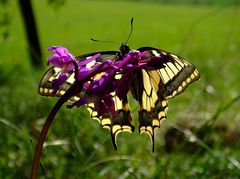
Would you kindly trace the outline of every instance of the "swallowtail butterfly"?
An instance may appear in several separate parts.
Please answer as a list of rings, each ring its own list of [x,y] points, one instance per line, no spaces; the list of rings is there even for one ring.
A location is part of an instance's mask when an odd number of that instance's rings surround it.
[[[154,56],[162,57],[157,62],[153,64],[157,70],[146,70],[142,69],[133,73],[133,82],[131,85],[130,91],[135,99],[139,104],[138,114],[139,128],[139,133],[146,133],[150,135],[154,149],[154,135],[155,129],[160,127],[160,122],[166,118],[168,107],[168,100],[184,92],[188,85],[200,78],[200,75],[198,71],[193,65],[177,55],[156,48],[148,47],[143,47],[136,50],[142,52],[146,51],[146,58]],[[92,118],[97,120],[103,128],[108,128],[110,131],[114,147],[117,148],[116,139],[117,134],[121,132],[134,132],[134,127],[130,112],[127,98],[120,100],[117,96],[113,94],[113,99],[115,103],[115,108],[117,115],[115,118],[105,115],[99,117],[94,109],[93,103],[88,104],[87,108],[90,112]],[[46,72],[41,81],[39,87],[39,93],[44,96],[54,96],[59,97],[63,95],[75,81],[74,74],[73,72],[68,74],[68,79],[60,87],[57,93],[53,93],[52,85],[52,81],[57,78],[60,72],[60,68],[52,67]],[[99,53],[102,55],[93,62],[102,62],[105,60],[119,61],[123,59],[124,55],[130,52],[131,50],[128,45],[122,44],[119,51],[110,51],[96,52],[79,56],[76,58],[80,61]],[[80,98],[77,96],[73,96],[70,101],[74,102]]]

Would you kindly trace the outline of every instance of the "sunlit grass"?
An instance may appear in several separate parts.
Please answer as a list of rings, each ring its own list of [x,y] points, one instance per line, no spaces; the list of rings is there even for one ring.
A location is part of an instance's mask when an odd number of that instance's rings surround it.
[[[134,30],[128,45],[134,48],[145,46],[153,46],[176,53],[186,58],[197,66],[203,78],[189,87],[184,94],[170,101],[170,107],[167,121],[163,122],[162,128],[156,133],[156,153],[152,155],[150,141],[147,135],[130,134],[120,134],[118,138],[119,151],[113,149],[108,131],[101,128],[97,122],[91,119],[85,109],[76,109],[70,110],[62,108],[56,118],[49,132],[47,141],[49,145],[44,148],[42,162],[49,176],[53,178],[77,178],[81,177],[90,178],[117,178],[121,176],[136,178],[157,177],[200,177],[233,178],[239,175],[239,162],[240,154],[238,149],[240,145],[238,141],[240,134],[238,130],[240,117],[239,110],[239,74],[240,40],[239,7],[202,7],[182,5],[178,6],[151,3],[82,1],[67,1],[62,7],[48,6],[47,1],[33,1],[38,28],[45,59],[48,55],[45,50],[50,45],[62,45],[68,47],[73,54],[77,55],[94,51],[111,50],[118,50],[120,44],[126,40],[130,29],[130,19],[134,16]],[[0,178],[29,177],[34,148],[30,142],[31,138],[35,146],[37,137],[44,121],[56,99],[40,97],[37,93],[38,83],[45,70],[37,70],[30,67],[22,21],[19,16],[19,10],[15,2],[11,1],[5,10],[10,13],[9,39],[0,38],[1,54],[0,59],[0,76],[1,82],[0,91],[1,95],[0,102],[0,142],[1,146],[0,155]],[[117,44],[107,43],[96,43],[89,41],[92,37],[104,40],[113,40],[121,43]]]

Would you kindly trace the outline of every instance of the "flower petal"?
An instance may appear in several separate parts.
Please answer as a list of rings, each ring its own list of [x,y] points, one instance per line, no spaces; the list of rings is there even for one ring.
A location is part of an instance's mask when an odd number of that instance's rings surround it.
[[[55,78],[52,82],[52,88],[56,90],[58,90],[60,85],[64,83],[67,79],[67,75],[65,74],[60,74],[60,75],[56,80]]]
[[[71,105],[67,105],[67,108],[71,108],[75,106],[77,107],[84,106],[82,105],[86,104],[90,102],[90,100],[86,98],[82,98],[72,104]]]
[[[95,60],[100,57],[100,53],[98,53],[93,56],[85,60],[81,61],[78,62],[78,66],[81,67]]]

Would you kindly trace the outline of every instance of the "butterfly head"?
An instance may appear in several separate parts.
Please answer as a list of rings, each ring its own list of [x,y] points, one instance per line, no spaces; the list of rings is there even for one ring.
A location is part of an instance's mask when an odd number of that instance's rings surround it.
[[[129,53],[131,50],[129,46],[127,44],[123,43],[120,48],[121,55],[123,56]]]

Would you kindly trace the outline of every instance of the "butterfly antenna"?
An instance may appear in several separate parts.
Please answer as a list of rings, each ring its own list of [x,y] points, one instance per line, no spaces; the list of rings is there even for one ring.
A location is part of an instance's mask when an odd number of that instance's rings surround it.
[[[130,32],[126,41],[125,43],[126,45],[129,40],[131,36],[133,29],[133,18],[132,16],[131,20],[130,24],[131,22],[131,27]]]
[[[112,43],[119,44],[118,42],[107,40],[100,40],[92,38],[90,38],[91,41],[96,42],[108,42]]]

